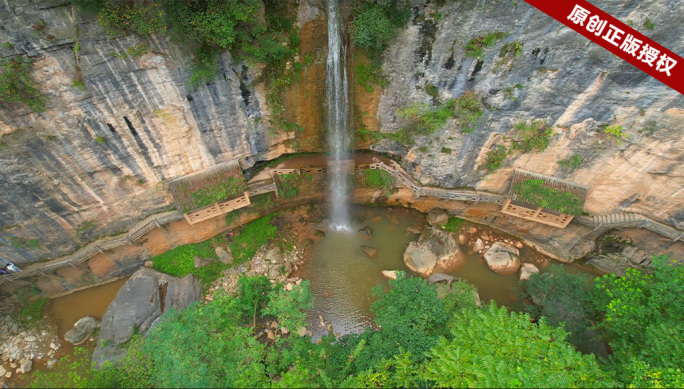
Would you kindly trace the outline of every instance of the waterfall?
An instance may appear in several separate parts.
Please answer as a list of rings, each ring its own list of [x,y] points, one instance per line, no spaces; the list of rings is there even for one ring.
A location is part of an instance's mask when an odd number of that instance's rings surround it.
[[[329,173],[330,227],[336,230],[350,230],[348,196],[350,180],[347,161],[351,160],[350,147],[350,138],[348,129],[349,109],[346,61],[346,49],[343,44],[341,19],[337,0],[328,0],[328,49],[326,79],[327,116],[326,121],[330,154],[328,166]]]

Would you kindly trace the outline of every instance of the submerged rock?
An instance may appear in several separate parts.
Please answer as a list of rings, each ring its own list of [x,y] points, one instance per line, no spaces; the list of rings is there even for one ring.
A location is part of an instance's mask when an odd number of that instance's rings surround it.
[[[410,243],[404,253],[404,262],[410,269],[424,277],[428,277],[434,272],[438,272],[447,273],[453,270],[464,261],[465,258],[452,234],[435,228],[430,227],[424,229],[418,240]]]
[[[435,227],[446,225],[448,223],[449,217],[448,213],[445,210],[436,208],[429,211],[427,216],[427,220],[430,226]]]
[[[103,316],[99,338],[91,360],[96,367],[101,367],[105,361],[119,361],[125,350],[118,346],[129,340],[137,329],[142,335],[146,334],[156,320],[168,309],[182,310],[192,302],[198,301],[202,298],[203,292],[200,281],[193,275],[188,275],[182,278],[175,277],[147,268],[141,268],[133,274],[121,288]]]
[[[484,254],[485,259],[489,268],[494,271],[500,274],[511,274],[517,272],[521,264],[521,260],[519,256],[519,250],[512,246],[501,242],[495,242]]]
[[[370,246],[363,245],[362,244],[361,249],[369,258],[374,258],[378,251],[378,249]]]
[[[528,280],[531,276],[533,274],[539,273],[539,269],[534,264],[528,263],[524,263],[521,268],[520,271],[520,280]]]
[[[96,319],[90,316],[87,316],[80,319],[75,323],[73,328],[68,331],[64,336],[65,340],[75,345],[79,345],[86,341],[87,339],[92,333],[96,328],[100,327],[100,322]]]
[[[359,236],[363,239],[367,240],[371,238],[372,236],[372,230],[370,227],[366,226],[360,229],[359,230]]]

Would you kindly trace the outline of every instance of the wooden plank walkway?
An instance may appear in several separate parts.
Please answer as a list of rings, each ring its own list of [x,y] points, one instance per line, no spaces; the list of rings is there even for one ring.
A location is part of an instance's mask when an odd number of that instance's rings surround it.
[[[75,267],[98,253],[134,243],[151,230],[173,222],[184,220],[183,216],[178,210],[160,214],[152,215],[140,221],[127,233],[112,237],[103,238],[91,243],[71,254],[51,261],[29,265],[19,273],[14,273],[0,277],[0,285],[9,282],[26,282],[19,279],[37,275],[49,276],[44,273],[68,266]],[[384,170],[396,178],[398,183],[406,187],[419,197],[423,196],[451,200],[489,203],[501,205],[505,202],[505,196],[497,194],[472,190],[456,190],[422,186],[418,183],[395,162],[390,166],[381,161],[362,166],[366,168]],[[635,213],[616,213],[607,215],[585,216],[575,217],[573,221],[592,228],[597,229],[604,227],[615,228],[645,228],[676,241],[684,238],[684,232],[668,225],[653,220],[643,215]],[[273,191],[277,193],[275,181],[267,179],[248,183],[248,189],[251,196]],[[300,169],[272,169],[271,175],[276,174],[300,174]],[[308,168],[307,172],[314,174],[322,174],[326,172],[325,168]]]

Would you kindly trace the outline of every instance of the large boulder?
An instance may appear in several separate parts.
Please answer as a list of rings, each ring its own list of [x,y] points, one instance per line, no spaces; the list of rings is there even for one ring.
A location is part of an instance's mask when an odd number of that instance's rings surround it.
[[[405,251],[404,256],[404,261],[408,268],[424,277],[428,277],[435,272],[444,273],[448,273],[452,271],[465,260],[465,258],[452,234],[432,227],[429,227],[424,229],[417,241],[411,242]]]
[[[225,250],[224,248],[219,246],[215,248],[215,252],[220,262],[221,262],[228,265],[233,263],[234,259],[230,250],[231,249],[227,247]]]
[[[520,271],[520,278],[519,278],[521,281],[528,280],[531,276],[533,274],[539,273],[539,269],[534,264],[528,263],[524,263],[521,268]]]
[[[90,316],[87,316],[80,319],[75,323],[73,328],[66,332],[64,336],[65,340],[75,345],[79,345],[86,341],[93,331],[100,326],[100,322],[96,319]]]
[[[437,208],[430,211],[427,216],[427,220],[430,226],[437,227],[442,226],[448,224],[449,216],[445,210]]]
[[[378,249],[370,246],[363,245],[362,244],[361,249],[369,258],[374,258],[378,251]]]
[[[204,294],[199,279],[192,275],[188,275],[182,278],[175,277],[144,267],[134,273],[121,288],[103,316],[98,342],[93,354],[92,361],[96,367],[101,367],[105,361],[118,362],[125,350],[119,346],[129,340],[137,330],[141,334],[146,334],[156,320],[167,310],[171,309],[182,310],[191,303],[200,300]]]
[[[501,242],[496,242],[483,254],[489,268],[494,271],[500,274],[512,274],[518,271],[521,264],[521,260],[519,256],[519,252],[517,248],[508,244]]]

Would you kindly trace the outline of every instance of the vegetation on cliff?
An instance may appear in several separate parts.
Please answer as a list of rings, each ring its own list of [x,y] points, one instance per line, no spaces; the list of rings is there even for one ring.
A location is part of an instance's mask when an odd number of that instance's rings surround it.
[[[38,90],[35,81],[31,75],[33,60],[25,56],[20,55],[8,60],[3,60],[0,64],[0,107],[14,103],[23,103],[36,112],[40,112],[45,110],[45,100]]]

